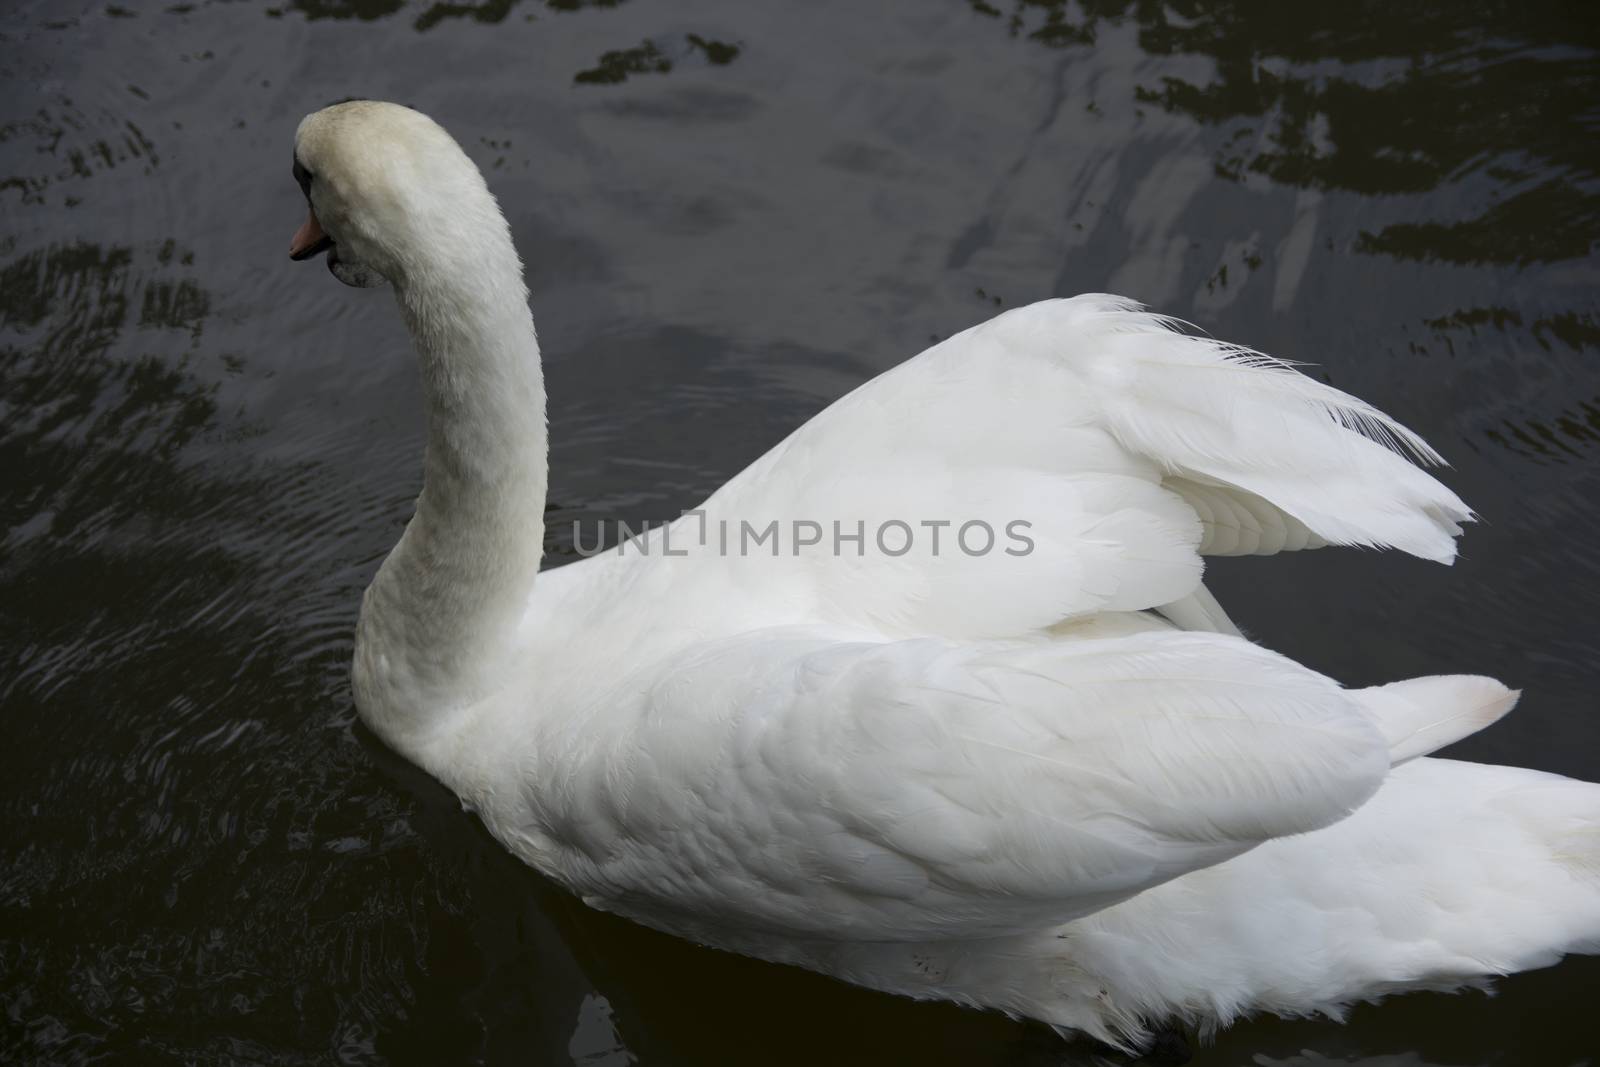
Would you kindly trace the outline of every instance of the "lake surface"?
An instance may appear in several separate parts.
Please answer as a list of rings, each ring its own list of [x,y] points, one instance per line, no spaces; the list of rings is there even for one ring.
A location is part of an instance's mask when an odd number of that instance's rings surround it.
[[[271,2],[10,3],[0,53],[0,781],[0,1061],[22,1064],[1083,1064],[1096,1053],[1002,1017],[895,999],[681,943],[586,909],[505,855],[451,798],[356,726],[346,674],[358,596],[407,518],[420,481],[420,398],[409,348],[387,291],[354,291],[284,254],[305,207],[290,174],[292,133],[303,113],[352,94],[405,101],[439,118],[486,171],[527,261],[552,398],[552,563],[571,559],[570,519],[663,519],[698,500],[839,393],[1000,308],[1086,290],[1124,292],[1221,336],[1296,360],[1417,428],[1456,465],[1445,477],[1482,514],[1455,568],[1348,550],[1217,564],[1214,587],[1238,620],[1270,645],[1353,685],[1455,670],[1491,673],[1528,690],[1517,713],[1452,754],[1600,779],[1600,244],[1600,21],[1580,3],[1324,4],[1007,0],[662,0],[278,0]],[[1235,1027],[1194,1057],[1202,1065],[1560,1065],[1600,1062],[1600,960],[1577,959],[1502,983],[1498,997],[1417,995],[1354,1011],[1349,1023],[1258,1021]]]

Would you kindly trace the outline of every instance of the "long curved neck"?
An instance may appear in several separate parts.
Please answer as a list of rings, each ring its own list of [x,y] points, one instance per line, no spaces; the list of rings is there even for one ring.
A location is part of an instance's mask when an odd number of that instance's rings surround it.
[[[539,350],[520,264],[501,223],[500,230],[466,251],[443,253],[409,272],[396,286],[399,304],[417,350],[426,399],[427,431],[424,484],[413,518],[368,591],[358,632],[356,674],[358,704],[400,721],[387,724],[401,729],[486,696],[515,647],[519,620],[525,611],[541,561],[547,481],[546,409]]]

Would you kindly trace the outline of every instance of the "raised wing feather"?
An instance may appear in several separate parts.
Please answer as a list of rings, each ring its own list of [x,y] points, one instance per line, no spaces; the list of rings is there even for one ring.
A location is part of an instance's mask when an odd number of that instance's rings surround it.
[[[1206,500],[1212,513],[1202,550],[1224,554],[1258,554],[1330,544],[1394,548],[1444,563],[1455,559],[1455,538],[1472,515],[1463,501],[1410,461],[1435,464],[1443,461],[1422,438],[1367,403],[1299,373],[1291,365],[1242,347],[1179,333],[1128,301],[1098,296],[1098,316],[1120,327],[1100,342],[1096,366],[1112,380],[1102,394],[1107,426],[1132,451],[1159,460],[1167,474],[1167,483],[1192,503]]]
[[[643,695],[566,734],[568,774],[538,789],[541,822],[573,849],[559,863],[595,904],[650,921],[668,900],[674,915],[715,915],[721,923],[821,938],[914,939],[990,936],[1070,920],[1191,870],[1221,861],[1268,839],[1327,826],[1366,801],[1390,767],[1384,738],[1355,699],[1326,678],[1245,641],[1213,634],[1148,633],[1104,640],[962,644],[933,639],[874,643],[811,630],[781,629],[699,646]]]
[[[996,637],[1026,633],[1074,616],[1182,603],[1199,589],[1203,554],[1262,554],[1334,543],[1396,548],[1446,562],[1469,511],[1456,496],[1411,462],[1439,459],[1421,439],[1376,409],[1256,352],[1177,332],[1130,301],[1092,294],[1013,310],[945,341],[836,402],[706,501],[703,513],[713,522],[810,520],[825,533],[821,549],[757,560],[743,571],[719,557],[722,572],[775,604],[795,605],[794,620],[821,618],[891,634]],[[989,553],[970,553],[952,538],[969,521],[1001,533],[1022,522],[1028,551],[1010,556],[1003,536]],[[919,533],[910,552],[891,557],[874,545],[871,532],[897,521]],[[867,531],[866,548],[830,542],[834,524]],[[934,551],[929,525],[943,523],[943,552]]]

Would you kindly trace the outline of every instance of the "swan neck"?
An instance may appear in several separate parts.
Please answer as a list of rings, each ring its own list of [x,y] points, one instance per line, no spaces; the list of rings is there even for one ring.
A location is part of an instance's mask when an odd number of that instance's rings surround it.
[[[368,592],[358,630],[356,677],[358,705],[379,708],[391,719],[383,732],[399,736],[437,715],[436,708],[468,706],[494,691],[516,649],[516,636],[541,562],[547,482],[546,406],[538,343],[518,260],[508,238],[478,246],[475,262],[434,261],[408,273],[395,285],[400,307],[418,354],[425,397],[427,433],[423,488],[413,517]]]
[[[418,354],[425,395],[427,429],[424,492],[417,514],[471,532],[493,533],[479,524],[463,526],[459,509],[467,508],[519,523],[523,535],[503,547],[533,548],[537,569],[547,477],[546,404],[538,342],[519,268],[512,285],[434,285],[419,294],[403,289],[399,295]],[[527,528],[530,515],[538,530]]]

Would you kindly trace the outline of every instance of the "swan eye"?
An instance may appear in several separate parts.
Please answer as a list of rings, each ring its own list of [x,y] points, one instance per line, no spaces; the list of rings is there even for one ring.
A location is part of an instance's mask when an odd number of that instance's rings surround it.
[[[296,159],[293,166],[293,176],[309,201],[311,183],[314,176]]]

